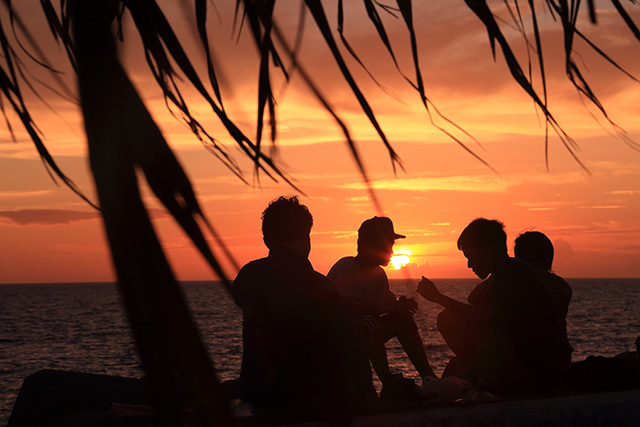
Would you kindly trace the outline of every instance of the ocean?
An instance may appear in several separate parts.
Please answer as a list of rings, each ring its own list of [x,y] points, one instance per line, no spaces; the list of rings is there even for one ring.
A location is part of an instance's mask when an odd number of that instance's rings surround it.
[[[0,425],[5,425],[24,378],[42,369],[70,370],[138,378],[142,372],[115,284],[111,283],[85,283],[57,284],[30,284],[0,285]],[[566,279],[573,289],[573,298],[567,319],[569,339],[574,348],[573,361],[579,361],[590,355],[612,356],[635,349],[634,340],[640,333],[640,279]],[[219,282],[184,282],[182,288],[221,381],[237,377],[242,356],[241,313]],[[431,365],[438,376],[452,355],[434,325],[439,307],[417,296],[415,290],[418,279],[391,280],[392,290],[399,296],[417,297],[421,308],[415,316]],[[470,290],[478,283],[478,279],[433,279],[439,289],[451,297],[464,301]],[[415,378],[417,374],[396,340],[392,339],[387,345],[389,360],[393,370]]]

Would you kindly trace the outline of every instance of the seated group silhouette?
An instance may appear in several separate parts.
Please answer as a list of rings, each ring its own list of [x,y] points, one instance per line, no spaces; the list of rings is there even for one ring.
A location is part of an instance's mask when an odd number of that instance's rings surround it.
[[[481,390],[493,393],[532,393],[549,391],[558,386],[562,371],[570,364],[572,349],[568,342],[565,320],[572,290],[563,279],[551,272],[553,245],[543,233],[527,232],[516,239],[515,258],[508,256],[506,236],[502,222],[480,218],[472,221],[460,235],[457,245],[468,261],[468,266],[482,281],[469,295],[466,302],[457,301],[441,293],[433,282],[424,278],[417,284],[417,292],[426,300],[444,307],[437,319],[438,330],[455,355],[438,380],[431,367],[413,315],[419,308],[414,298],[396,297],[381,266],[389,265],[395,240],[406,237],[395,232],[392,221],[384,216],[365,220],[358,231],[357,254],[338,259],[326,277],[314,270],[308,259],[313,218],[307,207],[293,196],[273,200],[262,214],[263,241],[269,249],[268,257],[250,262],[239,271],[233,287],[234,298],[243,311],[243,358],[238,385],[239,397],[250,404],[253,414],[269,418],[319,419],[337,423],[348,422],[356,414],[366,412],[379,400],[372,379],[371,365],[382,384],[380,400],[416,400],[429,398],[410,380],[391,372],[384,343],[396,336],[423,382],[422,387],[450,378]]]

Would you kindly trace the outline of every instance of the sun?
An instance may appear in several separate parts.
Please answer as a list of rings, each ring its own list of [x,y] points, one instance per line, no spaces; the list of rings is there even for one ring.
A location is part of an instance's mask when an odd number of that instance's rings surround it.
[[[409,258],[410,252],[403,249],[395,253],[391,256],[390,263],[396,270],[398,270],[410,263],[410,256]]]

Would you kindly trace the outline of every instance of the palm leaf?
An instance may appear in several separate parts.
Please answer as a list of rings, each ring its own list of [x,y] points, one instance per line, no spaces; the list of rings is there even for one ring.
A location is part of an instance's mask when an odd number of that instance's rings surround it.
[[[149,391],[155,402],[158,424],[169,426],[178,425],[181,395],[172,385],[177,383],[192,399],[202,425],[232,425],[233,419],[226,404],[212,364],[207,355],[178,285],[165,258],[139,194],[135,169],[137,164],[141,167],[154,191],[188,232],[192,232],[191,223],[187,218],[197,207],[192,204],[195,199],[183,173],[118,62],[110,29],[113,12],[102,2],[97,3],[74,0],[72,10],[74,22],[74,39],[77,44],[80,96],[88,139],[91,165],[103,211],[103,216],[121,293],[150,385]]]
[[[245,155],[258,161],[257,167],[270,178],[275,180],[278,176],[295,189],[299,190],[287,175],[245,135],[229,118],[222,108],[212,98],[202,83],[198,75],[179,42],[175,34],[155,0],[123,0],[133,18],[139,33],[143,41],[148,64],[155,78],[165,97],[180,110],[185,121],[196,136],[202,141],[206,137],[206,143],[211,150],[215,150],[225,165],[239,177],[242,173],[231,156],[211,137],[191,114],[175,83],[174,77],[175,73],[169,61],[169,55],[190,83],[207,102]]]
[[[198,33],[205,53],[208,74],[210,83],[222,110],[224,111],[224,107],[222,102],[222,98],[218,81],[212,59],[211,51],[206,23],[207,9],[207,0],[195,0],[195,10]]]
[[[306,70],[297,63],[294,50],[289,45],[278,26],[274,22],[272,30],[278,42],[282,47],[286,54],[292,61],[292,63],[297,64],[297,70],[303,81],[308,87],[315,98],[320,102],[323,107],[334,120],[343,134],[346,142],[352,154],[353,158],[366,186],[369,197],[377,212],[382,213],[383,209],[371,184],[368,173],[364,164],[356,144],[351,135],[347,126],[337,113],[328,100]]]
[[[333,37],[322,5],[319,0],[304,0],[313,17],[323,37],[347,83],[356,97],[361,107],[378,134],[387,149],[389,153],[393,169],[396,170],[396,165],[403,168],[402,164],[399,157],[389,142],[385,134],[379,124],[369,104],[359,88],[342,57]]]
[[[581,167],[585,172],[590,173],[589,170],[579,158],[576,153],[577,144],[562,128],[557,122],[545,104],[540,98],[531,83],[524,74],[508,42],[499,27],[492,13],[484,0],[465,0],[466,4],[477,16],[483,23],[487,29],[494,56],[495,58],[495,43],[498,42],[510,72],[515,81],[525,90],[538,106],[544,114],[546,122],[551,126],[559,137],[563,145],[574,159]]]
[[[21,92],[17,75],[21,73],[20,69],[16,70],[16,66],[13,59],[15,55],[7,39],[1,23],[0,24],[0,44],[5,60],[7,68],[6,70],[0,67],[0,89],[11,105],[18,116],[20,121],[32,140],[49,174],[53,178],[52,172],[69,188],[91,206],[97,209],[97,206],[90,201],[69,177],[67,177],[59,167],[51,155],[41,139],[40,134],[26,106]],[[3,104],[2,112],[5,118],[5,122],[10,123]],[[13,128],[9,125],[9,129],[14,139]]]
[[[344,33],[344,12],[343,1],[339,0],[338,4],[337,31],[343,44],[349,53],[369,76],[376,85],[386,93],[392,96],[391,92],[382,85],[369,70],[362,61],[348,41]],[[368,16],[374,25],[378,33],[380,39],[386,47],[398,71],[402,73],[396,59],[385,29],[373,3],[369,0],[364,1]]]
[[[637,26],[624,8],[618,0],[610,0],[616,9],[618,13],[623,19],[628,27],[636,38],[640,41],[640,31]],[[595,12],[592,13],[595,17]],[[590,0],[591,2],[594,0]],[[596,19],[594,18],[593,21]]]
[[[466,131],[444,116],[440,112],[426,96],[425,88],[419,63],[417,40],[413,23],[412,5],[410,0],[397,0],[398,7],[402,15],[410,35],[410,41],[413,61],[415,69],[416,84],[407,79],[412,86],[418,91],[421,101],[427,112],[431,124],[446,135],[452,139],[466,151],[479,161],[497,174],[497,171],[459,139],[449,132],[435,123],[431,114],[429,107],[430,104],[438,115],[450,124],[457,128],[474,141],[479,144],[477,140]]]

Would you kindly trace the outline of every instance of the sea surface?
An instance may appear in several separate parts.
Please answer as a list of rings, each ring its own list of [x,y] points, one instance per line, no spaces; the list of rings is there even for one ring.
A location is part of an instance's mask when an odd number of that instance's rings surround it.
[[[115,284],[111,283],[74,283],[70,284],[32,284],[0,285],[0,425],[5,425],[24,378],[42,369],[69,370],[140,378],[142,372]],[[566,279],[573,289],[573,299],[569,309],[568,322],[569,339],[574,348],[573,361],[579,361],[590,355],[612,356],[635,349],[634,340],[640,333],[640,279],[610,279]],[[219,282],[187,282],[182,284],[187,301],[221,380],[237,378],[242,354],[241,313]],[[418,279],[391,280],[392,290],[399,296],[417,297],[421,308],[415,317],[434,371],[439,375],[452,355],[436,329],[434,321],[440,308],[416,295],[415,289]],[[440,279],[434,280],[440,291],[463,301],[478,279]],[[390,363],[395,371],[410,377],[418,376],[397,341],[393,339],[387,345]]]

